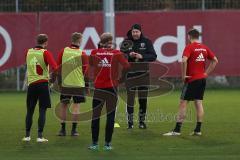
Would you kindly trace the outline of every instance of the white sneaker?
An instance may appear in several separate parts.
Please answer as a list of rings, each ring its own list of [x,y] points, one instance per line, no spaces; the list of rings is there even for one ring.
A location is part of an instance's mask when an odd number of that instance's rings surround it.
[[[176,132],[173,131],[163,134],[163,136],[180,136],[182,134],[180,132]]]
[[[36,142],[37,141],[39,143],[49,142],[48,141],[48,140],[42,137],[43,138],[37,138]]]
[[[190,133],[190,136],[201,136],[203,134],[200,132],[194,132]]]
[[[23,140],[21,141],[28,142],[32,139],[29,137],[25,137],[22,139]]]

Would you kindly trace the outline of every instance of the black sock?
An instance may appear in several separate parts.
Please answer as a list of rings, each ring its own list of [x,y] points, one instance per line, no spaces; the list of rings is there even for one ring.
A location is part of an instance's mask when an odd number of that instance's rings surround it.
[[[197,122],[196,127],[194,131],[195,132],[201,132],[201,126],[202,122]]]
[[[24,137],[30,137],[30,131],[26,131],[26,136]]]
[[[181,131],[182,122],[177,122],[174,130],[172,131],[180,133]]]
[[[105,146],[110,146],[110,142],[105,142]]]
[[[77,123],[75,122],[73,123],[72,124],[72,131],[76,131]]]
[[[43,136],[42,132],[38,132],[38,138],[42,138]]]
[[[63,122],[61,124],[62,127],[61,130],[65,131],[66,124],[67,123]]]

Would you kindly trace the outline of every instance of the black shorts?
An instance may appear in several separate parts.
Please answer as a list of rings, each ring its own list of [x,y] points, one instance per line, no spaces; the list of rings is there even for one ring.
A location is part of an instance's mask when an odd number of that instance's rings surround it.
[[[38,99],[39,101],[39,107],[51,108],[51,104],[50,95],[49,89],[48,82],[44,82],[42,83],[31,84],[28,86],[27,93],[27,107],[35,107],[37,103]]]
[[[181,99],[184,100],[192,101],[195,100],[203,100],[204,93],[206,84],[206,79],[198,79],[200,80],[196,80],[189,83],[185,83],[183,88],[182,90]]]
[[[66,95],[62,94],[61,93],[60,98],[61,103],[68,104],[70,103],[71,97],[73,99],[73,103],[84,103],[86,100],[84,95],[78,96]]]

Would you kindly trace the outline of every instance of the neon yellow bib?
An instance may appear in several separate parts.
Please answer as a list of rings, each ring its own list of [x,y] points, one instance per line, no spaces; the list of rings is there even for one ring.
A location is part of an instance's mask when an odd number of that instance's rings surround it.
[[[26,61],[27,65],[27,71],[28,81],[28,85],[39,80],[48,80],[49,75],[49,71],[48,67],[45,63],[44,59],[44,55],[43,54],[45,50],[43,49],[37,50],[32,48],[28,50]],[[41,75],[40,76],[37,72],[37,66],[41,67],[43,71]]]
[[[67,46],[64,50],[62,58],[62,86],[65,87],[85,87],[84,74],[83,76],[82,67],[82,50],[78,49],[72,49],[68,47]]]

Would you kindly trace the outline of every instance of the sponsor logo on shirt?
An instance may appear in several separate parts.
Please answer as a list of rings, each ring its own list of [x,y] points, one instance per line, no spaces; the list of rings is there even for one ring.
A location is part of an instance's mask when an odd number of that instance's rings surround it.
[[[113,55],[113,53],[109,52],[97,52],[96,55]]]
[[[201,52],[197,58],[196,57],[196,62],[200,62],[205,61],[205,59],[202,53]]]
[[[100,61],[98,65],[98,66],[103,67],[111,67],[111,65],[106,57]]]
[[[194,49],[194,51],[208,51],[206,49],[202,48],[198,48]]]

